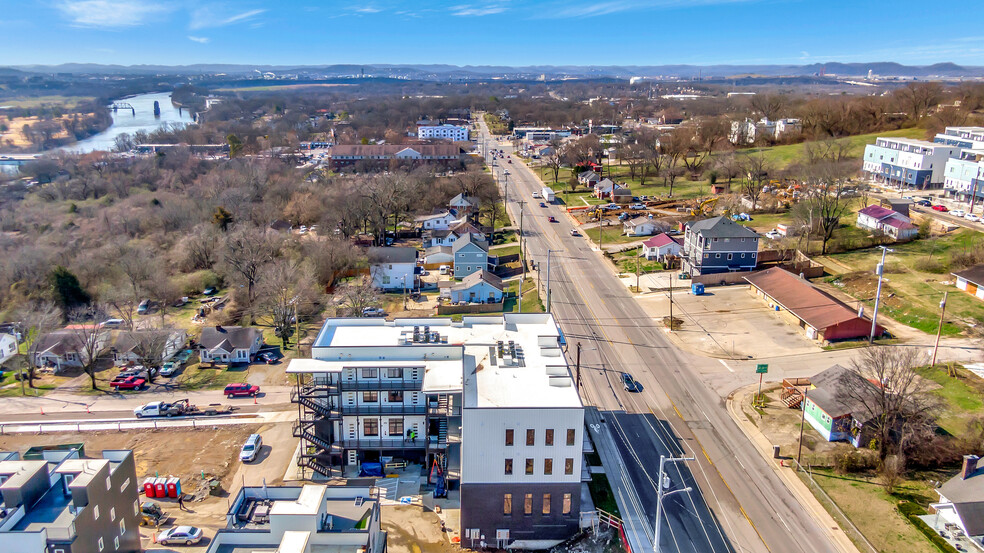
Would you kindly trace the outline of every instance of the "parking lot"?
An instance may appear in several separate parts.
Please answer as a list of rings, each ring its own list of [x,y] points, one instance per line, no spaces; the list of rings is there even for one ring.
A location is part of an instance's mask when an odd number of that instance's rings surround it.
[[[808,339],[799,330],[783,322],[761,301],[748,293],[748,285],[708,287],[704,295],[695,296],[686,291],[673,290],[673,316],[683,320],[683,326],[672,335],[680,341],[682,346],[697,352],[714,357],[733,359],[749,359],[816,352],[821,351],[817,343]],[[638,301],[653,317],[660,320],[669,314],[669,298],[666,291],[640,295]]]

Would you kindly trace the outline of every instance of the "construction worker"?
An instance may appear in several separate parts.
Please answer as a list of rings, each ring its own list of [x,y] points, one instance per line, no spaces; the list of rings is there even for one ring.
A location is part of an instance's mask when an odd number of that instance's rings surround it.
[[[415,444],[416,437],[416,433],[415,429],[410,431],[411,443]]]

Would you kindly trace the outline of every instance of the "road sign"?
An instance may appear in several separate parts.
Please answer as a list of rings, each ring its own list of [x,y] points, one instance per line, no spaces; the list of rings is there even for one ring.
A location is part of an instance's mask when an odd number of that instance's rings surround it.
[[[756,368],[756,373],[759,374],[764,374],[768,372],[768,365],[766,364],[758,364]]]

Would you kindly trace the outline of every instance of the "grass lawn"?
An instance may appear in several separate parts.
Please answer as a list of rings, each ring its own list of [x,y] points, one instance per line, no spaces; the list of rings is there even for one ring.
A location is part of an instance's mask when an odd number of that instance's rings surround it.
[[[11,106],[23,108],[35,108],[43,105],[60,106],[64,106],[70,108],[75,106],[81,102],[92,100],[94,97],[82,96],[47,95],[49,96],[27,97],[20,97],[0,99],[0,105],[5,106]]]
[[[939,317],[939,303],[945,291],[949,291],[943,334],[950,336],[958,335],[968,323],[984,321],[984,313],[977,299],[943,283],[950,280],[950,259],[952,254],[984,244],[984,234],[965,229],[944,236],[918,240],[893,246],[894,252],[887,257],[882,296],[882,309],[893,319],[927,333],[936,333]],[[873,271],[881,256],[881,251],[878,247],[826,256],[838,265],[853,269],[845,274],[825,279],[872,307],[877,281]]]
[[[221,365],[217,365],[213,368],[203,367],[198,362],[187,364],[181,371],[176,379],[182,390],[220,389],[231,383],[247,381],[249,374],[249,366],[238,366],[231,368]]]
[[[640,256],[641,248],[637,247],[632,249],[617,253],[612,255],[612,260],[618,267],[620,272],[624,273],[635,274],[638,264],[638,269],[640,273],[646,273],[664,270],[663,264],[655,261],[648,261]]]
[[[605,226],[603,230],[599,227],[584,229],[581,232],[587,236],[594,242],[598,244],[600,237],[602,240],[602,246],[616,244],[622,244],[646,239],[646,237],[632,236],[627,236],[622,234],[623,227],[620,223],[611,225]]]
[[[526,278],[523,282],[522,313],[540,313],[546,310],[539,296],[534,279],[530,278]],[[515,296],[518,294],[519,284],[518,280],[507,282],[504,292],[512,294],[514,296],[504,300],[503,312],[519,312],[520,303]]]
[[[981,412],[984,407],[984,381],[971,372],[961,367],[956,368],[956,377],[948,376],[946,370],[938,367],[925,367],[917,370],[918,374],[922,377],[931,380],[941,386],[933,392],[945,401],[945,407],[938,421],[938,425],[950,434],[957,436],[963,434],[967,427],[967,423]]]
[[[902,129],[859,135],[844,138],[837,140],[848,144],[847,153],[849,157],[858,158],[862,156],[866,144],[874,144],[877,137],[896,137],[924,139],[926,133],[925,129],[915,128]],[[794,163],[801,162],[804,158],[804,147],[803,143],[760,148],[753,148],[738,150],[738,153],[762,153],[780,169]]]
[[[499,246],[495,246],[489,249],[489,254],[491,255],[502,256],[520,254],[520,245],[517,243],[511,245]]]
[[[631,189],[635,196],[647,195],[665,198],[669,193],[669,186],[663,184],[663,179],[650,177],[646,181],[645,186],[641,185],[638,176],[634,179],[630,177],[628,169],[625,165],[614,164],[605,166],[605,177],[620,183],[626,183]],[[563,199],[566,194],[570,194],[569,206],[584,205],[580,198],[584,196],[593,205],[610,202],[593,198],[584,186],[579,185],[575,192],[571,192],[567,182],[570,176],[570,169],[564,167],[560,170],[558,182],[554,183],[552,169],[545,167],[538,167],[533,169],[545,184],[555,190],[558,199]],[[710,195],[710,184],[708,178],[692,182],[685,177],[681,177],[676,180],[673,189],[673,199],[691,199]]]

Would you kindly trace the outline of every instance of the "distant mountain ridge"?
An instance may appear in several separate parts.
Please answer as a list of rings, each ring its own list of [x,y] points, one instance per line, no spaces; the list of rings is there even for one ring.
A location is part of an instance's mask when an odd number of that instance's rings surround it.
[[[829,62],[803,65],[721,65],[585,66],[563,65],[518,66],[423,64],[365,64],[297,65],[200,64],[182,65],[113,65],[78,63],[68,63],[57,65],[14,65],[0,68],[0,72],[61,73],[117,74],[126,75],[227,73],[233,75],[268,72],[287,73],[323,74],[327,76],[347,76],[364,74],[379,77],[398,77],[427,79],[509,77],[524,78],[544,76],[551,78],[569,77],[584,78],[676,77],[681,78],[756,75],[769,77],[786,76],[807,76],[822,73],[840,76],[866,76],[870,70],[874,75],[886,77],[984,77],[984,66],[962,66],[948,62],[922,66],[913,66],[890,62],[852,63]]]

